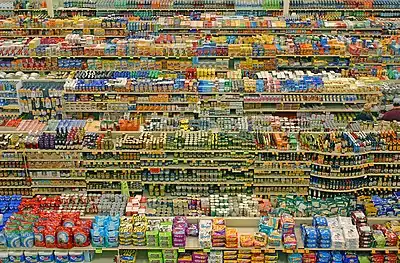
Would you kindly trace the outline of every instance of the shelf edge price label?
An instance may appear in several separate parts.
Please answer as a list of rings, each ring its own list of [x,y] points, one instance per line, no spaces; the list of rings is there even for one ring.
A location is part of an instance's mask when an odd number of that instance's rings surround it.
[[[96,248],[95,251],[96,254],[102,254],[103,250],[102,252],[102,248]]]
[[[185,252],[185,248],[180,248],[179,247],[178,252],[183,253]]]
[[[208,253],[210,253],[211,249],[210,251],[210,248],[205,248],[204,247],[203,252]]]

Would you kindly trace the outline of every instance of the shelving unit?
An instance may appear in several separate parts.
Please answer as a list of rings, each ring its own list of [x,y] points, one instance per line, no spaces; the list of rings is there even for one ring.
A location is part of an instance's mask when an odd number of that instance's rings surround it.
[[[185,216],[189,224],[222,217],[228,228],[236,228],[239,235],[259,233],[260,216],[268,214],[278,230],[281,216],[287,214],[306,216],[320,214],[343,218],[355,209],[368,211],[368,224],[387,228],[391,220],[399,221],[399,213],[394,201],[400,192],[400,126],[396,123],[354,121],[364,114],[377,117],[385,106],[393,103],[398,88],[396,79],[400,78],[399,9],[390,2],[340,0],[335,7],[328,7],[325,1],[282,0],[174,1],[83,1],[46,0],[46,9],[3,9],[0,2],[0,161],[0,196],[17,194],[34,200],[19,201],[19,197],[0,197],[0,206],[6,222],[9,214],[25,208],[16,219],[28,212],[36,216],[33,221],[53,215],[55,221],[75,225],[74,231],[86,231],[86,220],[97,220],[99,215],[111,215],[118,244],[113,247],[96,247],[92,245],[67,249],[44,247],[0,247],[1,252],[70,252],[89,251],[95,255],[93,263],[112,262],[116,256],[115,263],[149,263],[148,251],[172,250],[177,255],[222,252],[280,255],[274,263],[292,263],[290,257],[296,254],[321,256],[323,252],[335,252],[335,248],[307,248],[302,228],[316,223],[309,217],[295,217],[294,236],[297,245],[289,250],[283,246],[213,247],[202,246],[198,237],[188,237],[183,245],[158,247],[129,245],[123,247],[125,226],[134,233],[131,214],[147,214],[149,220],[172,220],[172,215]],[[338,249],[343,253],[393,255],[400,254],[399,246]],[[137,260],[130,262],[118,260],[125,250],[136,250]],[[90,238],[95,238],[97,229],[106,225],[91,222]],[[280,243],[291,232],[278,231]],[[97,236],[107,239],[110,234],[108,228]],[[40,224],[35,226],[34,236],[42,234]],[[0,227],[0,238],[12,228]],[[16,202],[8,206],[2,204],[12,200]],[[144,236],[147,229],[139,231]]]

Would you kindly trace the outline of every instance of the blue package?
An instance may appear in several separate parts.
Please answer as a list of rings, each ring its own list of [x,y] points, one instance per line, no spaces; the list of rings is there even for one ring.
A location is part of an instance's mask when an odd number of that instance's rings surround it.
[[[100,228],[98,229],[90,229],[91,237],[92,242],[91,242],[93,247],[103,247],[104,245],[104,230]]]
[[[119,221],[108,221],[106,225],[105,226],[105,230],[108,231],[114,231],[119,229]]]
[[[9,261],[12,263],[20,263],[25,262],[25,258],[23,252],[21,251],[12,251],[10,252],[9,253]]]
[[[95,224],[100,227],[104,227],[104,226],[109,219],[109,217],[105,216],[95,216],[94,223]]]
[[[28,263],[37,263],[39,261],[39,257],[38,252],[33,252],[25,251],[24,254],[25,258],[25,262]]]
[[[69,254],[69,262],[72,263],[77,263],[84,262],[84,253],[81,251],[70,251]]]
[[[9,231],[11,232],[6,232],[6,237],[7,247],[12,248],[17,248],[21,247],[21,242],[19,232],[15,231]]]
[[[56,251],[54,252],[55,262],[58,263],[68,263],[69,261],[69,257],[68,252],[60,251],[62,252],[58,251]]]
[[[20,238],[21,246],[27,248],[32,248],[34,246],[35,236],[33,232],[29,230],[23,231],[22,229],[20,232]]]
[[[106,232],[105,241],[105,246],[108,247],[118,247],[119,243],[119,232],[117,231],[108,231]]]
[[[41,251],[40,253],[39,251],[38,259],[39,257],[39,262],[50,263],[54,263],[54,255],[52,251]]]

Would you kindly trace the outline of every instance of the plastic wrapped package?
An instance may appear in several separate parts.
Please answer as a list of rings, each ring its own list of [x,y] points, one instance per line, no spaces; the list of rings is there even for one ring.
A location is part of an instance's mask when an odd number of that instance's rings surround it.
[[[208,262],[209,263],[222,263],[223,261],[223,251],[212,251],[209,253]]]
[[[297,245],[297,242],[295,234],[283,234],[283,247],[286,249],[292,249],[292,250],[296,249]]]
[[[254,234],[254,246],[257,247],[265,247],[267,244],[267,240],[268,238],[266,234],[261,232],[259,232]]]
[[[282,232],[279,230],[273,230],[268,236],[268,246],[279,247],[281,244],[282,236]]]
[[[318,226],[317,228],[318,242],[318,246],[321,248],[330,248],[331,246],[331,232],[329,227],[323,226]]]
[[[386,239],[384,233],[380,230],[373,230],[372,234],[374,241],[374,243],[375,247],[380,248],[384,248],[386,245]]]
[[[294,217],[290,215],[285,213],[286,214],[282,214],[280,218],[280,224],[282,231],[283,234],[294,234],[295,222]]]
[[[372,229],[370,226],[366,225],[361,225],[363,226],[358,226],[359,240],[359,244],[360,248],[368,248],[372,247],[373,243]]]
[[[237,248],[238,246],[239,241],[237,229],[233,228],[226,228],[226,247],[229,248]]]
[[[288,263],[300,263],[304,262],[302,260],[302,255],[298,253],[292,253],[294,254],[289,254],[288,257]]]
[[[318,246],[318,238],[316,228],[312,226],[302,225],[301,224],[301,229],[302,237],[304,244],[305,248],[317,248]]]
[[[330,263],[331,261],[331,253],[328,251],[317,251],[317,262],[320,263]]]
[[[353,249],[358,249],[359,247],[359,235],[356,226],[352,225],[347,225],[349,226],[343,227],[343,236],[345,240],[345,245],[346,249],[350,250]]]
[[[254,238],[252,234],[241,234],[240,237],[240,243],[241,247],[250,247],[254,246]]]
[[[331,230],[331,248],[333,249],[340,250],[344,250],[345,248],[345,240],[344,238],[342,229],[334,228],[332,229]]]
[[[312,225],[315,226],[328,226],[328,222],[326,217],[322,216],[314,216],[313,218]]]
[[[199,242],[201,247],[206,248],[211,248],[212,246],[211,234],[212,230],[212,221],[210,220],[200,220],[199,225]]]

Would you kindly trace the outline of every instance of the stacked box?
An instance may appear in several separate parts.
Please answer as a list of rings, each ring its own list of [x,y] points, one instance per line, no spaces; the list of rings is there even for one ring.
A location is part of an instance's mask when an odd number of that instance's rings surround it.
[[[226,235],[226,229],[225,220],[222,218],[214,218],[212,221],[212,236],[211,234],[212,240],[212,246],[215,247],[225,247]]]

